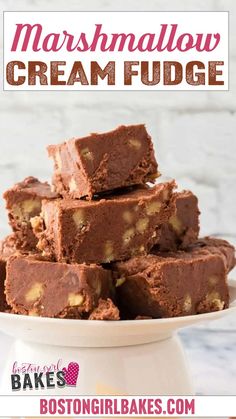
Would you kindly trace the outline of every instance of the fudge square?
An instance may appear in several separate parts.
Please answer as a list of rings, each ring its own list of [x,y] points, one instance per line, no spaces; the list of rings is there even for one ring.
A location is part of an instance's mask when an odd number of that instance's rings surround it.
[[[168,251],[172,250],[174,251],[180,248],[183,249],[187,247],[191,244],[197,241],[199,232],[199,217],[198,200],[196,196],[190,191],[175,192],[172,197],[172,201],[174,209],[174,213],[166,223],[162,225],[157,233],[158,237],[158,247],[160,251]]]
[[[152,182],[157,176],[157,164],[155,159],[152,141],[144,125],[132,125],[128,126],[120,126],[115,130],[101,134],[94,133],[82,138],[73,138],[62,144],[48,146],[49,157],[52,157],[54,161],[54,172],[53,183],[57,192],[64,196],[69,196],[72,198],[91,197],[96,194],[118,188]]]
[[[84,200],[71,200],[67,199],[43,200],[41,217],[32,218],[32,224],[35,233],[39,238],[38,248],[46,257],[53,258],[60,262],[95,263],[107,263],[111,261],[126,259],[137,254],[145,254],[156,243],[156,230],[162,222],[166,222],[172,213],[172,209],[169,204],[175,182],[162,183],[151,188],[147,187],[137,188],[105,199],[88,201]]]
[[[26,250],[34,250],[37,242],[36,236],[34,236],[30,222],[30,218],[40,214],[41,208],[41,202],[43,198],[52,199],[57,197],[57,194],[51,192],[49,184],[40,182],[39,180],[33,177],[28,177],[22,181],[16,184],[10,189],[5,192],[3,196],[6,202],[6,206],[8,213],[9,223],[15,233],[16,245],[19,249]]]
[[[83,316],[89,315],[98,304],[100,298],[105,299],[109,297],[111,293],[112,284],[110,272],[97,265],[73,264],[62,264],[48,261],[30,256],[13,256],[8,260],[7,267],[7,273],[5,285],[6,298],[8,303],[12,308],[15,313],[28,315],[49,317],[80,318]]]
[[[228,307],[229,303],[229,298],[227,282],[227,273],[234,256],[234,250],[230,245],[226,251],[225,244],[222,248],[222,243],[215,240],[213,244],[207,244],[202,242],[191,247],[186,252],[182,251],[151,254],[144,256],[136,257],[124,262],[117,262],[114,266],[114,275],[117,281],[117,286],[118,300],[126,312],[130,313],[130,317],[143,316],[149,316],[154,318],[184,316],[220,310]]]

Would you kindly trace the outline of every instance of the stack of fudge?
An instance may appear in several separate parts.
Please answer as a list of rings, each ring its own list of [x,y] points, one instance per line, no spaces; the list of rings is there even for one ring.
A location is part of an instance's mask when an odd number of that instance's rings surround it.
[[[151,138],[144,125],[119,126],[113,131],[102,134],[92,134],[83,138],[73,138],[61,144],[48,146],[48,153],[54,162],[53,187],[30,176],[4,193],[12,233],[0,243],[0,310],[17,314],[48,317],[96,320],[143,319],[192,315],[226,309],[230,303],[227,281],[228,272],[235,266],[235,248],[226,241],[211,237],[199,238],[199,216],[198,201],[195,195],[189,191],[176,192],[176,181],[160,183],[155,182],[159,175]]]

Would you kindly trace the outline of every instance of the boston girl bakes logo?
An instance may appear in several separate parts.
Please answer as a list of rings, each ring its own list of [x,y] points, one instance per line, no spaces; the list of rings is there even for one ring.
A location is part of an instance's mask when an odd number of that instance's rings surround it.
[[[228,86],[228,12],[95,12],[20,12],[4,12],[4,40],[5,68],[4,88],[8,90],[50,90],[65,89],[70,90],[95,89],[111,90],[184,89],[215,89],[226,90]]]
[[[26,390],[40,390],[45,389],[64,388],[65,386],[76,387],[79,377],[80,367],[77,362],[71,362],[66,366],[62,367],[62,361],[63,360],[59,359],[56,364],[44,365],[38,365],[30,363],[24,363],[18,364],[16,360],[12,366],[11,377],[11,387],[13,391]]]

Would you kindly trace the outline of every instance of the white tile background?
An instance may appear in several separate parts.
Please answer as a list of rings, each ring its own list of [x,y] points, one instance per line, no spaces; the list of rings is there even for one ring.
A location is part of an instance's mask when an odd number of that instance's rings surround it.
[[[202,234],[216,234],[236,240],[236,74],[236,0],[149,0],[145,2],[138,0],[50,0],[0,0],[1,10],[186,10],[230,10],[230,92],[75,92],[0,92],[0,195],[9,186],[28,175],[34,175],[42,179],[50,179],[52,167],[46,156],[45,146],[50,143],[55,143],[71,136],[87,134],[91,131],[103,131],[108,130],[122,123],[136,123],[145,122],[154,139],[157,157],[161,172],[167,177],[175,177],[182,188],[190,188],[198,195],[201,212]],[[222,379],[202,380],[203,374],[199,376],[199,371],[204,370],[204,361],[213,368],[217,365],[216,376],[223,373],[211,348],[210,355],[206,344],[198,355],[194,351],[194,331],[184,333],[184,341],[190,356],[194,373],[199,391],[232,394],[236,392],[236,377],[233,384],[225,373]],[[227,338],[228,345],[236,345],[236,320],[231,317],[224,321],[215,322],[213,328],[218,334],[217,347]],[[0,200],[0,237],[6,235],[9,230],[2,200]],[[201,336],[208,336],[209,325],[196,329]],[[222,349],[229,365],[236,361]]]

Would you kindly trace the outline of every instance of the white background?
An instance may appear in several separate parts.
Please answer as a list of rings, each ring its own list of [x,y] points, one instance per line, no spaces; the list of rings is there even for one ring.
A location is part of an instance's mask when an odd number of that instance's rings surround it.
[[[0,146],[0,192],[28,175],[35,175],[42,179],[50,179],[52,167],[45,150],[46,144],[58,142],[75,135],[84,135],[91,131],[103,131],[111,129],[122,123],[136,123],[145,122],[154,139],[157,157],[161,172],[168,177],[175,177],[182,188],[191,188],[198,196],[201,210],[202,234],[218,234],[233,241],[236,237],[236,166],[235,162],[236,144],[236,0],[149,0],[145,2],[137,0],[122,0],[118,1],[106,0],[56,0],[20,0],[1,0],[1,7],[5,10],[169,10],[230,10],[230,92],[26,92],[0,92]],[[190,365],[198,392],[206,394],[236,394],[236,321],[233,317],[221,321],[184,331],[182,336],[190,361]],[[0,200],[0,237],[8,234],[7,220],[4,209],[4,203]],[[7,342],[1,339],[0,356],[4,359],[5,352],[4,341],[7,349]]]

